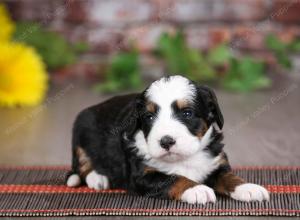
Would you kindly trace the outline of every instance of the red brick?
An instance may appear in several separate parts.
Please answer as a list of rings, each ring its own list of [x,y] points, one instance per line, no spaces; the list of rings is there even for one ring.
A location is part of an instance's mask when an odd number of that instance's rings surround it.
[[[133,23],[139,23],[151,20],[153,17],[154,9],[151,3],[147,1],[141,0],[126,0],[128,1],[120,0],[109,1],[105,0],[90,0],[89,8],[90,16],[90,20],[98,24],[103,25],[116,26],[120,26]]]
[[[228,27],[219,27],[213,28],[215,27],[211,28],[210,28],[209,32],[209,36],[211,43],[212,46],[226,42],[229,42],[231,38],[231,33]]]
[[[228,42],[232,49],[265,50],[265,38],[267,34],[272,33],[276,33],[280,37],[283,32],[287,36],[296,36],[297,30],[295,27],[288,29],[285,28],[286,31],[283,31],[279,28],[274,27],[270,22],[260,22],[247,25],[206,25],[189,25],[185,30],[186,35],[189,45],[195,48],[203,49],[207,49],[224,42]]]
[[[174,4],[172,9],[172,13],[167,14],[166,20],[172,20],[178,22],[188,22],[220,20],[223,21],[236,21],[238,22],[242,20],[254,20],[261,19],[265,18],[267,13],[268,7],[267,1],[263,0],[245,0],[241,1],[237,0],[222,0],[224,1],[216,0],[204,0],[200,1],[196,0],[185,0],[187,1],[176,0]]]
[[[8,8],[8,9],[10,13],[10,14],[14,20],[20,20],[18,19],[22,18],[22,12],[23,10],[22,5],[23,7],[22,2],[18,1],[11,1],[5,0],[4,2]]]
[[[246,56],[253,56],[258,59],[262,60],[268,64],[266,65],[272,66],[277,65],[277,60],[274,54],[275,53],[273,53],[269,51],[250,51],[248,50],[243,53],[242,54]]]
[[[86,26],[80,25],[68,25],[64,24],[66,25],[53,27],[50,30],[57,32],[62,35],[71,42],[87,42],[88,40],[88,30],[89,30]]]
[[[282,41],[286,42],[290,42],[300,35],[300,28],[296,26],[286,27],[278,26],[278,27],[269,22],[263,23],[257,23],[249,26],[239,25],[233,27],[231,43],[230,43],[232,48],[239,49],[262,50],[266,50],[265,42],[265,38],[268,34],[272,33],[278,36]]]
[[[251,27],[245,26],[238,26],[233,29],[233,37],[231,42],[231,46],[234,48],[238,48],[249,49],[249,48],[254,49],[260,49],[264,48],[264,37],[260,30],[258,30],[254,27],[256,26]]]
[[[191,47],[199,49],[205,49],[209,48],[210,41],[209,40],[208,26],[205,26],[203,25],[199,27],[198,25],[191,25],[185,28],[187,29],[184,30],[187,42]]]
[[[300,37],[300,27],[298,26],[288,26],[290,27],[286,27],[280,31],[277,32],[278,37],[284,42],[289,43],[296,39]]]
[[[123,31],[122,29],[114,28],[106,28],[92,27],[88,32],[88,36],[87,38],[88,42],[91,46],[93,51],[95,51],[105,53],[109,53],[113,51],[116,51],[123,48],[124,46],[122,42],[123,42]]]
[[[40,0],[4,0],[16,20],[29,20],[39,22],[51,30],[61,33],[71,41],[87,41],[95,51],[106,53],[127,48],[132,38],[136,43],[138,48],[143,52],[148,52],[155,47],[157,39],[163,31],[174,32],[175,26],[183,28],[188,42],[192,47],[206,49],[222,42],[229,42],[233,48],[264,51],[264,37],[270,32],[275,33],[285,42],[289,42],[300,36],[300,27],[296,25],[300,22],[300,0],[174,0],[43,0],[43,4]],[[278,24],[278,22],[290,22],[289,25]]]
[[[216,25],[212,26],[208,25],[191,25],[186,28],[185,32],[188,44],[192,47],[195,48],[199,49],[203,49],[205,50],[218,44],[225,42],[229,42],[231,38],[231,32],[230,27],[222,25]]]
[[[213,5],[214,9],[213,11],[213,15],[216,20],[233,21],[239,22],[244,21],[257,20],[264,19],[266,18],[268,13],[269,7],[268,1],[264,0],[242,0],[244,1],[236,0],[230,0],[218,1],[216,0],[215,4]]]
[[[67,11],[65,20],[68,21],[75,23],[82,23],[86,21],[87,19],[87,1],[81,0],[72,0],[66,9]]]
[[[161,21],[167,20],[168,16],[172,13],[173,13],[174,9],[174,5],[175,1],[173,0],[151,0],[152,3],[154,8],[155,8],[154,16],[154,20],[158,22]]]
[[[127,44],[133,41],[136,45],[139,50],[143,52],[148,52],[153,49],[155,48],[158,39],[163,32],[167,32],[172,33],[175,29],[170,25],[163,24],[159,23],[153,23],[146,25],[142,25],[128,29],[125,34],[126,38],[125,37],[124,43]]]
[[[167,10],[167,8],[161,9],[160,13],[164,14],[164,15],[161,20],[169,20],[177,22],[191,22],[203,20],[207,20],[211,19],[211,10],[209,6],[211,4],[210,2],[206,0],[202,1],[192,0],[187,0],[185,1],[175,0],[172,6],[172,10],[170,10],[170,13],[165,13],[163,12]]]
[[[260,50],[264,50],[265,48],[265,39],[266,35],[272,32],[276,32],[276,29],[269,20],[266,20],[258,23],[254,23],[247,25],[237,25],[233,27],[232,32],[231,47],[234,49],[245,49]]]
[[[68,1],[60,0],[46,0],[42,3],[38,0],[21,0],[17,2],[9,2],[8,4],[11,8],[13,16],[16,20],[36,21],[44,25],[47,25],[64,17],[68,3]]]
[[[300,1],[298,0],[276,0],[274,3],[271,16],[274,20],[282,22],[300,22]]]

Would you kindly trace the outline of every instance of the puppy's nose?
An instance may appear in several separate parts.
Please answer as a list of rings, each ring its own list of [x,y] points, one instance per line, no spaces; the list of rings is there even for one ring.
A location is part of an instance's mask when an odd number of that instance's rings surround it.
[[[167,136],[163,136],[160,141],[160,143],[161,147],[165,149],[165,150],[169,150],[176,142],[171,136],[165,135]]]

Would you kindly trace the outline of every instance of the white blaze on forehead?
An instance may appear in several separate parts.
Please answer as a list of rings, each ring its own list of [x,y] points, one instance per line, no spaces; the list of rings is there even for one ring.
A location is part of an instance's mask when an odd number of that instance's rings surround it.
[[[183,99],[192,101],[195,95],[195,91],[196,89],[193,84],[189,83],[189,81],[187,78],[180,76],[172,76],[168,78],[163,78],[157,81],[153,82],[146,92],[146,97],[147,97],[153,102],[161,106],[165,105],[169,105],[176,100],[178,100]]]

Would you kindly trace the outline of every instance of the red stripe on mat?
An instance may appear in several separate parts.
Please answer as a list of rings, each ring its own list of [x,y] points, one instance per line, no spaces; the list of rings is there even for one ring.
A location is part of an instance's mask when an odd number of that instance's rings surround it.
[[[233,166],[232,169],[235,170],[299,170],[300,168],[300,166]]]
[[[253,212],[258,213],[264,213],[271,212],[280,214],[281,213],[300,213],[300,210],[290,209],[271,209],[273,208],[267,209],[200,209],[164,209],[139,209],[123,208],[119,209],[111,208],[97,208],[95,209],[50,209],[40,210],[32,209],[34,210],[18,209],[8,209],[0,210],[0,213],[16,213],[14,212],[21,213],[54,213],[52,212],[61,213],[83,213],[106,212],[110,212],[141,213],[173,213],[171,212],[180,213],[186,212],[191,213],[196,212],[229,213],[246,213]]]
[[[6,185],[0,185],[0,193],[92,193],[96,192],[105,193],[125,193],[126,191],[121,189],[107,190],[99,190],[97,191],[89,188],[85,186],[73,188],[62,185],[8,185],[4,184]]]
[[[12,166],[0,165],[0,170],[70,170],[71,168],[71,166],[67,165],[60,165],[40,166]],[[296,170],[294,169],[299,170],[300,168],[300,166],[234,166],[233,169],[236,170]]]
[[[56,165],[42,166],[44,165],[39,166],[35,165],[31,166],[24,166],[4,165],[0,165],[0,170],[60,170],[64,171],[65,170],[71,170],[71,166],[67,165]]]
[[[107,190],[99,190],[97,191],[89,188],[85,186],[75,188],[71,188],[63,185],[8,185],[4,184],[6,185],[0,185],[0,193],[92,193],[96,192],[105,193],[125,193],[126,191],[121,189]],[[300,193],[300,185],[267,185],[266,188],[270,193]]]

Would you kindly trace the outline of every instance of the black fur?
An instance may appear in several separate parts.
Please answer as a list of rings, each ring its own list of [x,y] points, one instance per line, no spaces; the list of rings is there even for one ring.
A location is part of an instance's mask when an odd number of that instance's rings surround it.
[[[192,134],[197,135],[197,133],[200,129],[201,131],[205,125],[204,124],[205,111],[202,106],[197,104],[197,102],[192,103],[188,108],[181,109],[180,110],[176,104],[176,102],[173,102],[172,105],[173,113],[173,117],[185,124],[186,126]],[[189,115],[188,117],[184,114],[189,113]]]
[[[152,126],[155,121],[160,109],[159,108],[156,104],[154,104],[155,108],[155,112],[148,112],[146,108],[146,102],[145,93],[142,93],[142,95],[140,95],[136,101],[137,103],[137,113],[140,127],[135,128],[137,129],[141,129],[143,132],[145,136],[145,138],[147,138]]]
[[[224,120],[224,119],[219,106],[216,95],[215,94],[209,87],[205,86],[197,86],[197,94],[198,100],[202,100],[202,104],[204,104],[207,113],[213,113],[210,115],[206,115],[207,121],[208,121],[210,125],[212,122],[216,122],[221,130],[223,128]]]
[[[223,138],[223,134],[220,132],[219,132],[214,128],[213,127],[212,140],[209,146],[207,146],[205,150],[209,151],[211,155],[215,157],[219,155],[219,154],[223,152],[223,150],[224,144],[222,142]]]

